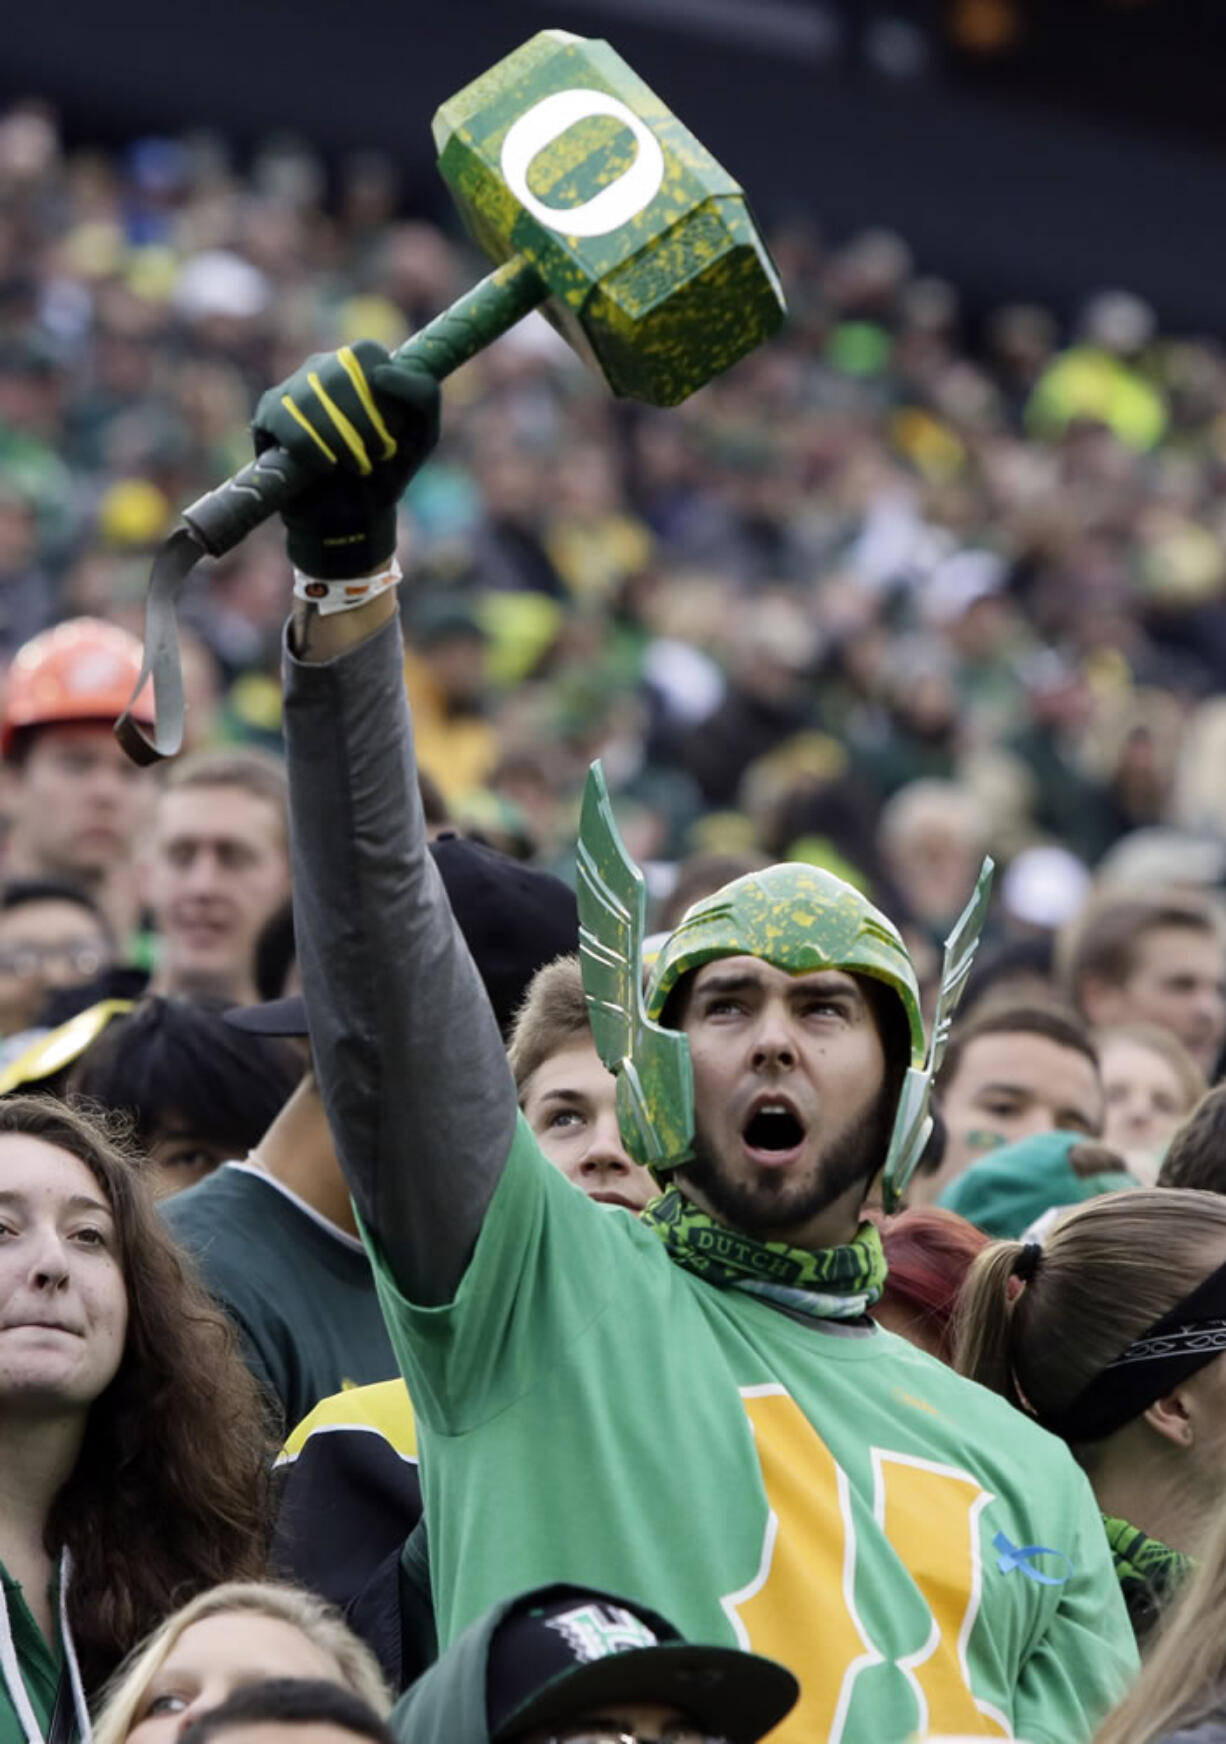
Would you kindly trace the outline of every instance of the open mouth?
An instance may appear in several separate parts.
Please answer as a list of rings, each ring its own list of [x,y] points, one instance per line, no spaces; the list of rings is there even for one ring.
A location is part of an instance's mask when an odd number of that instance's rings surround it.
[[[791,1110],[780,1104],[763,1106],[754,1112],[746,1124],[743,1135],[747,1147],[753,1152],[781,1155],[792,1152],[802,1144],[805,1136],[804,1127]]]

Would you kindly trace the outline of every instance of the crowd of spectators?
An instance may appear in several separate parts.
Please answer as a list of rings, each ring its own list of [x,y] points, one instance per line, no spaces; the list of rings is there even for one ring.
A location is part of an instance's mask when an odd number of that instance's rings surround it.
[[[160,776],[125,763],[108,726],[130,691],[151,557],[180,509],[249,459],[255,401],[306,356],[369,337],[396,348],[485,270],[470,246],[402,209],[394,164],[369,154],[326,167],[300,141],[270,141],[240,170],[217,138],[144,139],[119,152],[65,146],[52,110],[33,99],[0,116],[0,1138],[6,1180],[0,1330],[34,1349],[0,1365],[0,1460],[21,1476],[0,1499],[0,1741],[85,1738],[104,1686],[102,1744],[320,1724],[386,1743],[389,1704],[396,1736],[532,1744],[556,1737],[755,1741],[787,1715],[798,1738],[834,1690],[727,1649],[685,1647],[664,1615],[570,1581],[506,1598],[495,1540],[527,1567],[560,1527],[526,1503],[535,1467],[497,1452],[494,1425],[569,1365],[577,1302],[629,1290],[572,1378],[609,1448],[637,1434],[678,1506],[721,1494],[660,1464],[647,1417],[614,1421],[600,1375],[647,1381],[613,1318],[685,1389],[689,1358],[619,1274],[632,1261],[666,1302],[708,1301],[688,1333],[703,1362],[740,1317],[774,1352],[769,1382],[717,1394],[767,1468],[774,1370],[808,1316],[897,1332],[837,1410],[837,1342],[798,1366],[807,1479],[881,1454],[851,1423],[893,1362],[922,1455],[880,1455],[1017,1506],[983,1616],[1018,1659],[989,1668],[1040,1744],[1097,1723],[1178,1592],[1204,1641],[1192,1709],[1172,1688],[1170,1632],[1107,1736],[1138,1744],[1221,1699],[1221,1654],[1209,1637],[1226,1558],[1220,1344],[1199,1347],[1161,1397],[1110,1375],[1181,1311],[1221,1312],[1222,1248],[1226,838],[1226,352],[1212,339],[1171,339],[1126,291],[1094,294],[1070,325],[1031,303],[973,313],[884,230],[832,242],[798,221],[771,236],[791,311],[779,336],[672,412],[613,401],[541,316],[530,316],[445,383],[441,442],[409,482],[400,510],[401,615],[423,816],[382,802],[406,768],[376,735],[334,731],[368,690],[402,732],[399,648],[369,616],[355,656],[333,624],[331,718],[307,641],[282,654],[289,579],[278,525],[194,573],[183,602],[188,754]],[[763,1154],[856,1107],[838,1142],[861,1161],[893,1128],[902,1001],[913,1045],[937,993],[942,947],[990,853],[1000,867],[984,944],[935,1084],[935,1126],[899,1206],[865,1168],[836,1202],[854,1235],[774,1239],[647,1173],[592,1030],[577,958],[576,839],[584,778],[599,757],[629,854],[646,870],[657,959],[690,903],[781,860],[834,872],[898,922],[922,998],[854,955],[809,969],[723,934],[712,955],[756,962],[754,1024],[800,1027],[804,981],[868,1051],[812,1112],[758,1096],[735,1140]],[[424,1537],[417,1441],[436,1459],[452,1372],[421,1321],[490,1314],[470,1353],[485,1453],[471,1495],[501,1516],[487,1535],[495,1606],[460,1605],[448,1497]],[[570,1263],[577,1283],[542,1340],[517,1353],[496,1314]],[[699,1235],[798,1264],[802,1287],[710,1276]],[[873,1522],[895,1582],[929,1606],[920,1551],[898,1546],[879,1469]],[[702,955],[679,966],[672,1024],[702,1038]],[[709,1116],[741,1069],[728,1042],[690,1081]],[[570,1464],[571,1397],[553,1397],[535,1452]],[[726,1478],[728,1416],[699,1437],[706,1396],[683,1426]],[[60,1372],[60,1334],[99,1345],[87,1377]],[[286,791],[281,667],[300,734]],[[85,1327],[51,1314],[82,1268]],[[664,1556],[665,1587],[688,1605],[686,1557]],[[713,1569],[733,1546],[695,1513]],[[818,1078],[839,1044],[803,1036]],[[664,1668],[694,1652],[690,1696]],[[910,1712],[910,1671],[880,1712]],[[1036,1540],[1054,1517],[1077,1555]],[[316,1596],[260,1580],[271,1565]],[[864,1289],[837,1278],[854,1249]],[[617,1677],[588,1663],[627,1649]],[[888,1612],[890,1580],[862,1578]]]
[[[1217,765],[1226,725],[1226,578],[1220,486],[1226,461],[1226,360],[1216,342],[1163,337],[1148,309],[1122,292],[1092,297],[1072,329],[1023,303],[968,321],[954,286],[920,273],[899,238],[871,230],[834,246],[799,222],[772,236],[791,310],[781,336],[674,412],[614,402],[539,316],[530,318],[446,384],[443,444],[410,486],[403,517],[404,597],[420,755],[458,821],[515,852],[566,867],[586,763],[602,756],[628,840],[666,902],[678,860],[697,851],[818,858],[881,895],[915,941],[940,939],[987,848],[1007,869],[997,910],[1008,929],[1052,928],[1083,900],[1086,869],[1122,879],[1165,877],[1181,836],[1197,838],[1182,876],[1217,883],[1226,815]],[[0,657],[54,619],[86,612],[139,629],[150,550],[182,506],[248,459],[253,400],[307,353],[366,335],[396,346],[483,270],[472,249],[398,210],[395,166],[355,156],[332,175],[301,144],[268,144],[240,175],[216,139],[143,139],[122,153],[64,149],[49,111],[28,102],[0,122]],[[186,605],[190,743],[237,737],[278,744],[276,661],[285,594],[277,537],[269,530],[196,577]]]

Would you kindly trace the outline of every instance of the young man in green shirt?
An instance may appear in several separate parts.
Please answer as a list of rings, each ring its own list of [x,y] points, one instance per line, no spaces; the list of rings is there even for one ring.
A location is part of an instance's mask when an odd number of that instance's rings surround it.
[[[395,502],[437,435],[437,389],[366,344],[312,360],[260,403],[256,441],[280,443],[327,475],[286,512],[297,597],[287,663],[287,715],[300,957],[321,1086],[374,1265],[388,1327],[416,1409],[440,1644],[445,1646],[487,1607],[517,1590],[557,1580],[602,1587],[666,1612],[689,1639],[747,1647],[785,1662],[801,1680],[801,1701],[776,1734],[782,1744],[887,1744],[927,1730],[1065,1744],[1087,1737],[1135,1668],[1135,1652],[1089,1488],[1064,1447],[1000,1402],[866,1320],[885,1275],[879,1240],[859,1209],[882,1164],[896,1192],[918,1153],[928,1078],[914,973],[894,927],[842,881],[796,866],[750,875],[689,912],[658,960],[645,1017],[634,1011],[634,950],[587,936],[588,960],[621,979],[623,1134],[670,1186],[641,1220],[593,1205],[546,1162],[519,1111],[497,1028],[426,852],[396,618]],[[609,916],[631,933],[611,880]]]

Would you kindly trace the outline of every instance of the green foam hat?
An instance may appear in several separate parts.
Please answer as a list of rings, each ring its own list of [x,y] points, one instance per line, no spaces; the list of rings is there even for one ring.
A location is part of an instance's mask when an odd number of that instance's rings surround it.
[[[1073,1166],[1069,1153],[1088,1142],[1083,1132],[1051,1131],[1032,1135],[996,1149],[978,1159],[943,1190],[936,1203],[960,1214],[995,1239],[1019,1239],[1047,1210],[1072,1206],[1104,1193],[1137,1187],[1141,1184],[1124,1168],[1081,1174]]]
[[[891,989],[903,1008],[910,1040],[910,1059],[900,1092],[882,1181],[887,1210],[898,1203],[932,1130],[928,1097],[987,911],[993,866],[986,860],[971,901],[948,939],[932,1034],[927,1047],[914,968],[896,927],[855,888],[826,870],[808,865],[779,865],[742,877],[692,906],[660,950],[646,997],[642,993],[646,900],[644,879],[622,845],[599,764],[592,765],[585,793],[578,854],[581,963],[593,1035],[601,1060],[618,1076],[618,1116],[623,1143],[634,1158],[662,1176],[691,1158],[694,1132],[693,1078],[687,1037],[661,1023],[670,995],[685,975],[718,958],[748,954],[795,975],[830,969],[873,977]]]

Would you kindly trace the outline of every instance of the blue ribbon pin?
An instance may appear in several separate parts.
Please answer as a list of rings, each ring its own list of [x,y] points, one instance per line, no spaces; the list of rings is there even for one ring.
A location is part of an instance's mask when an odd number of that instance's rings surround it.
[[[997,1569],[1003,1575],[1017,1570],[1038,1584],[1054,1587],[1065,1583],[1074,1572],[1074,1565],[1066,1554],[1054,1548],[1036,1545],[1014,1546],[1002,1531],[998,1531],[993,1540],[993,1547],[998,1553]],[[1045,1574],[1032,1566],[1031,1559],[1041,1557],[1055,1557],[1065,1565],[1066,1573],[1054,1575]]]

